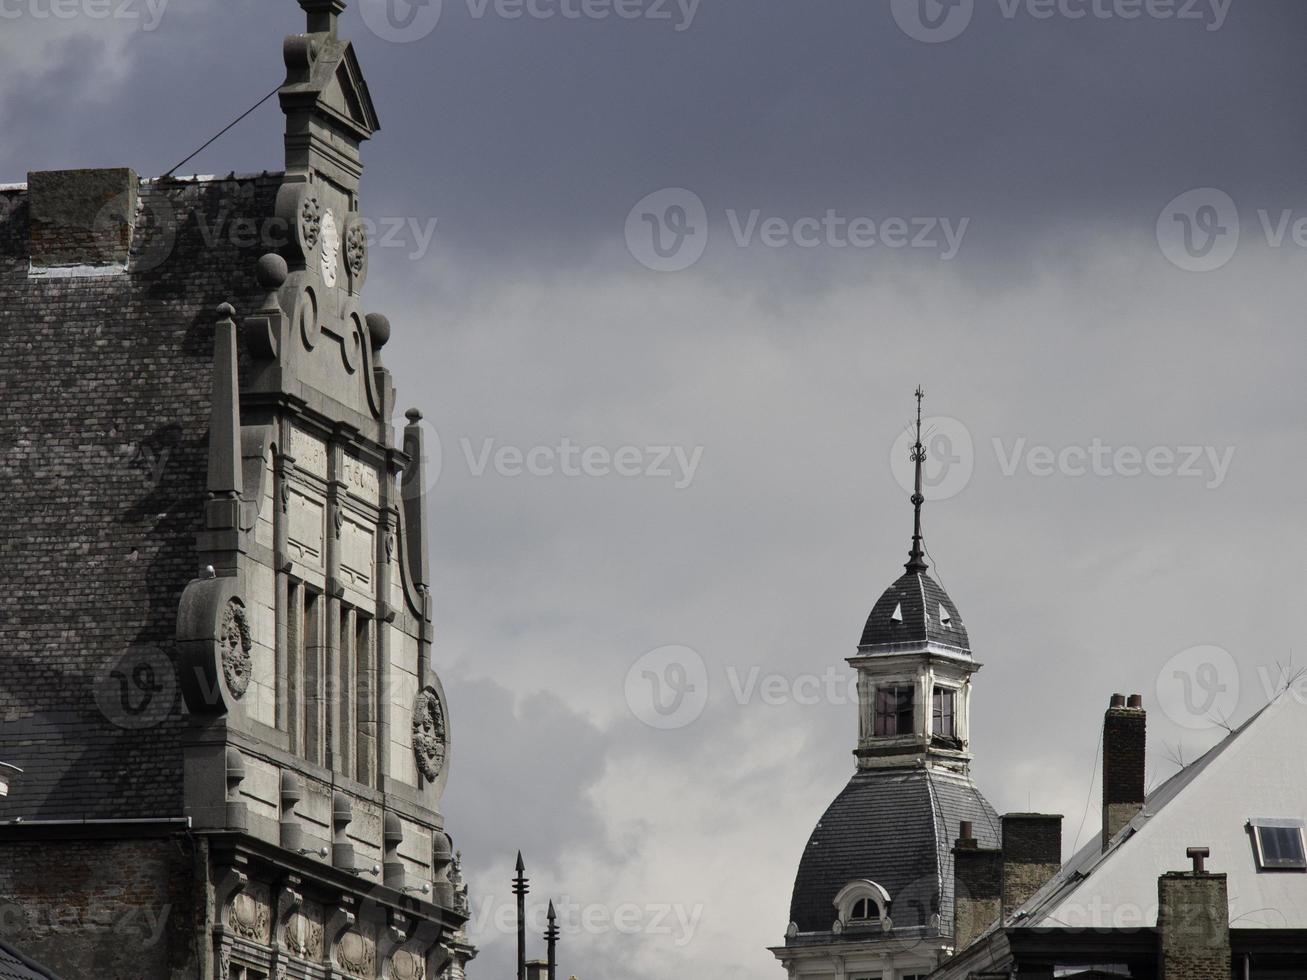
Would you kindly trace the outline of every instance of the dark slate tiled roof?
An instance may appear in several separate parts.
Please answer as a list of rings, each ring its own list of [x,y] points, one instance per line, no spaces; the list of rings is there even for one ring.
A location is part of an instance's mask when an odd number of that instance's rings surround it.
[[[59,980],[56,976],[0,940],[0,980]]]
[[[891,897],[891,916],[895,929],[925,927],[934,913],[940,914],[943,933],[952,934],[952,847],[962,820],[972,821],[975,835],[982,847],[999,847],[999,820],[994,810],[968,778],[918,770],[858,772],[825,813],[806,846],[795,883],[790,916],[801,932],[829,932],[836,917],[834,898],[851,880],[868,879],[884,887]]]
[[[876,603],[868,619],[859,645],[863,647],[906,644],[919,647],[929,642],[949,646],[970,655],[969,638],[957,607],[941,586],[929,575],[923,572],[907,572],[889,587]],[[940,605],[950,614],[950,626],[941,624],[939,612]],[[900,606],[902,614],[901,624],[892,617]]]

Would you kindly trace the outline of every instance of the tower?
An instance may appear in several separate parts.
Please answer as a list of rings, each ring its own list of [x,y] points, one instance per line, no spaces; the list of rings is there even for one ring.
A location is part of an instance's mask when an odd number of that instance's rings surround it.
[[[0,894],[9,899],[6,939],[61,974],[110,978],[451,977],[476,953],[460,933],[470,908],[440,806],[450,769],[450,712],[436,667],[427,553],[423,428],[416,410],[394,431],[395,392],[381,353],[391,336],[388,319],[363,304],[369,249],[361,208],[362,144],[378,131],[377,116],[352,45],[337,34],[344,0],[301,0],[307,29],[284,40],[285,171],[241,177],[142,180],[127,169],[30,174],[26,185],[0,188],[0,324],[28,340],[0,369],[12,411],[0,424],[0,445],[15,464],[0,469],[0,494],[22,504],[0,551],[0,646],[8,679],[0,688],[0,758],[23,769],[0,810]],[[85,906],[116,929],[69,928],[56,910]]]
[[[793,976],[822,980],[873,974],[892,980],[925,976],[953,947],[953,842],[963,821],[970,823],[981,845],[996,846],[1000,838],[999,819],[971,779],[969,725],[972,676],[981,666],[973,659],[969,636],[955,602],[930,574],[922,529],[924,448],[921,409],[924,392],[918,387],[915,439],[911,452],[915,468],[913,537],[906,569],[874,602],[850,665],[858,672],[859,723],[854,776],[819,821],[804,851],[796,878],[785,944],[771,950]]]

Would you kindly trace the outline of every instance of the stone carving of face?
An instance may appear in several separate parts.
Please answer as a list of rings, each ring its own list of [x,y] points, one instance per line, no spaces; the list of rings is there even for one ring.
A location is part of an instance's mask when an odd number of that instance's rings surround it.
[[[244,608],[237,600],[233,600],[225,607],[219,638],[222,666],[228,687],[235,698],[240,699],[248,688],[251,678],[252,660],[250,652],[252,640]]]
[[[439,696],[434,689],[428,687],[419,692],[414,709],[413,722],[413,745],[419,769],[427,779],[433,781],[439,778],[444,766],[447,742],[445,715]]]
[[[333,211],[327,208],[322,215],[320,232],[322,241],[322,250],[321,269],[323,282],[330,288],[336,287],[337,281],[341,242]]]

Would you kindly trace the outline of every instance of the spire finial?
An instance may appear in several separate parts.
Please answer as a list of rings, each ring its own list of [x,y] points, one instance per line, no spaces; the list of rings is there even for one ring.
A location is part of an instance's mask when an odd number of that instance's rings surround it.
[[[925,395],[923,388],[919,385],[914,393],[917,403],[916,438],[910,456],[915,465],[915,489],[911,498],[914,508],[914,530],[909,562],[904,567],[910,572],[923,572],[929,567],[924,558],[922,529],[921,524],[921,512],[924,501],[923,488],[923,465],[926,458],[926,453],[922,441],[922,405]]]

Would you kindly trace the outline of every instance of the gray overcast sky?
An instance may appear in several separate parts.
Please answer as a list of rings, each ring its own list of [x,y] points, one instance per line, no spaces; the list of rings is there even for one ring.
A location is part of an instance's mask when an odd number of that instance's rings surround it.
[[[1143,693],[1151,710],[1150,780],[1162,780],[1221,734],[1189,713],[1183,697],[1241,720],[1264,701],[1279,664],[1300,663],[1304,460],[1302,273],[1307,256],[1303,82],[1307,8],[1298,0],[965,2],[940,29],[958,36],[937,44],[902,0],[703,0],[690,20],[671,3],[671,19],[505,18],[503,6],[446,0],[434,31],[407,44],[382,39],[353,3],[342,28],[355,42],[384,126],[367,151],[364,210],[404,229],[374,245],[368,307],[390,314],[396,330],[386,353],[405,404],[420,405],[440,442],[442,467],[431,495],[441,671],[451,698],[457,752],[445,810],[473,884],[482,977],[510,969],[513,937],[499,928],[515,849],[527,852],[539,897],[565,896],[589,912],[568,925],[562,966],[583,979],[776,976],[766,945],[782,941],[796,862],[814,823],[851,773],[856,708],[817,680],[852,654],[866,613],[906,560],[912,513],[890,462],[921,382],[936,429],[926,540],[983,662],[973,704],[977,778],[998,809],[1064,812],[1067,847],[1098,829],[1091,777],[1101,716],[1111,692]],[[155,25],[145,0],[127,4],[138,18],[45,17],[49,0],[0,0],[0,154],[0,181],[45,168],[130,165],[146,176],[166,170],[281,81],[280,38],[303,24],[292,0],[171,0]],[[628,702],[627,675],[643,656],[668,646],[706,677],[701,715],[675,731],[649,728],[648,688]],[[281,115],[271,102],[185,169],[204,173],[281,168]],[[515,474],[511,453],[564,444],[629,454],[642,476]]]

